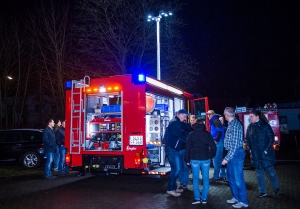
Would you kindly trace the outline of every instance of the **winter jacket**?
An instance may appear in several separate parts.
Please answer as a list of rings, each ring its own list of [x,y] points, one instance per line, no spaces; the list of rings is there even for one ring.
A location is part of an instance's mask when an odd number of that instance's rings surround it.
[[[44,151],[45,153],[50,152],[56,152],[56,143],[55,136],[53,130],[53,129],[48,126],[44,129],[42,136],[42,139],[44,143]]]
[[[55,133],[56,143],[58,146],[65,145],[65,129],[62,125]]]
[[[219,120],[217,115],[215,115],[209,120],[210,126],[210,132],[213,138],[216,142],[219,142],[220,140],[224,140],[225,135],[224,130],[224,129],[220,120]]]
[[[260,119],[257,123],[252,123],[248,126],[246,134],[246,140],[247,148],[250,152],[251,153],[250,157],[252,166],[257,169],[262,169],[267,168],[273,166],[276,162],[275,152],[272,146],[274,142],[274,133],[270,125],[262,120]],[[265,152],[266,150],[267,154],[265,154],[264,150]]]
[[[55,134],[56,132],[61,126],[58,126],[57,124],[55,124],[53,129],[54,131]]]
[[[187,137],[185,133],[185,126],[183,126],[183,124],[177,116],[175,116],[169,123],[165,133],[164,140],[165,145],[173,149],[180,150],[185,149],[186,137]]]
[[[200,124],[196,123],[192,127],[194,131],[189,134],[187,138],[185,156],[185,162],[190,164],[190,160],[207,160],[211,158],[209,157],[214,157],[216,152],[216,147],[215,143],[212,139],[212,137],[210,133],[206,131],[205,126],[204,124]]]

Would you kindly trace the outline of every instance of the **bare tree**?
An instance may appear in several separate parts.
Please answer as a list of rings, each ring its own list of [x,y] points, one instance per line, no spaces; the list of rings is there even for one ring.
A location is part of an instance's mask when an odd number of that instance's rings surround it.
[[[7,30],[0,30],[0,67],[1,71],[0,78],[0,120],[0,128],[6,128],[15,126],[15,120],[17,117],[16,110],[16,106],[18,103],[18,97],[21,93],[20,88],[21,79],[20,81],[21,73],[21,59],[20,59],[22,51],[21,48],[22,43],[21,43],[19,30],[19,22],[18,18],[6,18],[2,16],[0,19],[0,24],[1,29],[5,28]]]
[[[175,13],[181,9],[180,1],[173,1],[169,4],[165,4],[160,1],[154,0],[127,1],[121,0],[108,1],[106,0],[77,0],[76,12],[77,16],[74,17],[74,26],[73,33],[78,44],[77,50],[81,53],[82,63],[87,68],[92,69],[102,76],[109,75],[131,73],[138,70],[142,70],[153,76],[156,75],[156,28],[155,23],[147,23],[147,15],[153,12],[159,13],[161,9],[174,11]],[[193,76],[198,73],[196,68],[196,64],[190,56],[186,52],[185,47],[180,35],[179,31],[183,24],[181,20],[176,16],[164,19],[161,23],[161,46],[162,74],[163,80],[168,81],[181,83],[184,79],[186,84],[191,83]]]
[[[68,26],[69,16],[69,3],[66,1],[59,2],[51,0],[52,1],[42,1],[37,3],[33,14],[30,15],[30,21],[27,25],[27,28],[31,31],[32,37],[38,50],[38,54],[34,57],[36,61],[37,65],[35,66],[37,78],[39,78],[39,96],[38,100],[41,107],[45,101],[56,105],[59,113],[55,116],[62,118],[64,115],[65,101],[64,80],[72,74],[67,67],[72,46],[69,40]],[[44,97],[45,92],[50,92],[46,95],[51,96],[48,99]],[[52,111],[52,116],[55,115]]]

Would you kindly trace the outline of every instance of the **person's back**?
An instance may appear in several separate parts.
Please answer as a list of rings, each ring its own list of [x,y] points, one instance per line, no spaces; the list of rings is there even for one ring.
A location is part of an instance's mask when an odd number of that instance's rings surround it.
[[[211,134],[206,131],[204,124],[195,123],[192,127],[194,131],[189,134],[187,138],[186,146],[185,161],[187,165],[191,165],[192,172],[193,178],[194,196],[194,200],[191,204],[198,204],[202,202],[202,204],[206,204],[208,195],[209,187],[209,180],[210,158],[210,149],[213,156],[216,151],[216,146],[212,138]],[[200,193],[199,184],[199,174],[200,168],[202,173],[203,185],[202,194]]]
[[[197,124],[197,123],[192,126],[194,130],[189,134],[188,139],[186,147],[186,162],[189,162],[189,159],[200,160],[205,160],[210,159],[210,155],[214,156],[216,151],[216,146],[214,142],[213,141],[211,134],[206,131],[205,129],[205,125],[203,124]],[[189,153],[187,153],[187,150],[189,150]]]

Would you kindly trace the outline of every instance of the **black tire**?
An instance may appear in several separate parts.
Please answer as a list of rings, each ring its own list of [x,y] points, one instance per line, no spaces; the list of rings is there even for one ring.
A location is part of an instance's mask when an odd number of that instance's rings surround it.
[[[38,153],[32,151],[28,151],[30,152],[27,152],[22,156],[21,161],[23,167],[28,169],[32,169],[36,168],[40,165],[41,161],[41,158]]]

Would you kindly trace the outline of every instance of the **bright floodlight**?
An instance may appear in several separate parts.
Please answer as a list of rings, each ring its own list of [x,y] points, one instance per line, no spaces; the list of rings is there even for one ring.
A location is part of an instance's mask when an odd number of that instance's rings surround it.
[[[150,15],[149,14],[147,20],[148,22],[152,21],[156,21],[157,29],[157,79],[159,80],[161,79],[160,72],[160,43],[159,39],[160,41],[159,32],[160,34],[159,29],[159,24],[162,17],[167,17],[172,15],[172,12],[167,12],[167,13],[162,10],[159,13],[159,15],[155,17],[153,17]]]
[[[11,76],[7,76],[8,79],[12,80],[12,77]]]

